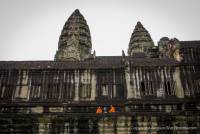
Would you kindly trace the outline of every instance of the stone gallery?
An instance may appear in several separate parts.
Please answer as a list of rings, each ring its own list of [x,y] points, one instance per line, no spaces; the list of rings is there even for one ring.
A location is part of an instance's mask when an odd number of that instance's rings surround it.
[[[92,47],[90,31],[86,21],[79,10],[75,10],[65,24],[62,31],[59,39],[58,48],[55,55],[55,60],[43,61],[0,61],[0,134],[196,134],[200,133],[200,41],[181,41],[175,38],[171,39],[167,37],[161,38],[156,46],[149,33],[140,22],[137,22],[129,41],[127,55],[123,50],[120,56],[96,56],[95,51],[91,53]]]

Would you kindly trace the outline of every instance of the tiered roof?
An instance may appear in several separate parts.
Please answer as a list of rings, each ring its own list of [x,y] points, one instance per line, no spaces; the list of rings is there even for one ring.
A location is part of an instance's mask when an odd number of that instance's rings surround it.
[[[81,54],[83,54],[90,55],[91,53],[92,46],[90,32],[89,27],[85,19],[78,9],[76,9],[71,15],[66,22],[61,33],[58,45],[58,50],[55,56],[55,59],[58,60],[64,60],[68,58],[70,58],[71,55],[66,54],[73,49],[77,50],[74,52],[76,53],[80,53],[79,55],[82,59]],[[71,44],[72,45],[73,44],[72,48],[69,48]],[[83,52],[83,47],[85,47],[84,50]],[[73,58],[73,55],[72,56]]]
[[[137,25],[136,25],[132,34],[131,37],[129,44],[129,48],[128,53],[130,55],[132,55],[133,51],[134,53],[137,52],[144,52],[148,50],[146,49],[153,47],[154,45],[153,41],[149,33],[143,26],[141,23],[142,22],[137,22]]]
[[[66,22],[61,33],[60,39],[59,41],[59,45],[62,45],[64,43],[63,40],[67,41],[72,35],[75,35],[79,37],[79,42],[86,45],[90,45],[91,48],[91,39],[89,27],[87,24],[87,23],[84,17],[77,8],[71,15]],[[88,42],[85,41],[87,40]]]

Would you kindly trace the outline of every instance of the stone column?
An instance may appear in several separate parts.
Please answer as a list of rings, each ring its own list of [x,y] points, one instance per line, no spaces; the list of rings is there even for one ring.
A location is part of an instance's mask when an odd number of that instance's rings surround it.
[[[131,117],[130,117],[121,116],[117,118],[117,125],[116,123],[117,134],[131,134]]]
[[[88,119],[88,126],[89,124],[88,129],[89,129],[88,132],[91,133],[92,133],[93,129],[94,126],[93,121],[92,119]]]
[[[70,123],[69,122],[65,122],[64,125],[64,129],[63,134],[70,134]]]
[[[137,98],[141,98],[140,88],[140,84],[139,73],[139,68],[135,68],[136,70],[136,76],[137,82],[136,80],[137,84],[137,90],[136,94]]]
[[[137,83],[136,79],[136,75],[135,72],[132,72],[132,79],[133,83],[132,87],[133,85],[134,98],[137,98],[137,88],[136,83]],[[134,67],[134,71],[136,71],[136,69]]]
[[[151,128],[151,134],[157,134],[157,125],[158,127],[157,121],[157,117],[156,116],[152,116],[151,119],[151,126],[152,130]]]
[[[115,76],[115,70],[114,69],[112,70],[113,76],[113,84],[114,82],[113,86],[113,90],[111,94],[112,96],[111,95],[112,99],[114,96],[115,98],[118,91],[116,91],[116,83],[115,78],[116,74]]]
[[[159,71],[158,69],[159,73],[159,74],[161,77],[160,83],[161,81],[159,88],[157,92],[157,96],[160,97],[164,97],[165,93],[163,84],[164,82],[164,68],[163,71],[161,67]]]
[[[130,84],[130,68],[129,65],[126,69],[125,67],[125,76],[127,88],[127,99],[133,98],[134,96],[134,94]]]
[[[141,134],[142,134],[142,131],[141,130],[143,126],[142,117],[143,116],[137,116],[137,120],[138,128],[138,133]]]
[[[179,115],[175,116],[175,118],[173,119],[175,119],[173,123],[173,127],[177,128],[176,127],[179,129],[174,129],[173,132],[177,134],[182,134],[184,131],[184,134],[187,134],[188,132],[188,130],[187,129],[183,130],[183,128],[187,128],[187,120],[186,122],[187,118],[184,116],[180,115],[178,116]]]
[[[148,126],[147,122],[148,124],[147,117],[143,115],[144,116],[138,116],[137,119],[139,131],[138,130],[139,134],[147,134],[148,132],[147,126],[148,128],[147,124]]]
[[[74,120],[73,129],[73,133],[76,134],[78,133],[78,119],[75,118]]]
[[[106,117],[104,118],[102,118],[98,123],[99,134],[114,134],[115,133],[114,120],[110,118]]]
[[[79,70],[75,70],[75,96],[74,100],[77,101],[79,100]]]
[[[180,78],[180,69],[181,68],[177,67],[176,66],[175,71],[173,75],[173,79],[174,79],[176,84],[175,85],[175,95],[179,98],[184,98],[184,92]]]
[[[96,94],[96,83],[97,83],[96,79],[96,75],[94,70],[92,71],[92,75],[91,86],[92,84],[91,89],[91,100],[95,100]]]
[[[38,134],[49,134],[51,130],[51,125],[52,125],[50,120],[49,117],[39,117],[38,120]]]

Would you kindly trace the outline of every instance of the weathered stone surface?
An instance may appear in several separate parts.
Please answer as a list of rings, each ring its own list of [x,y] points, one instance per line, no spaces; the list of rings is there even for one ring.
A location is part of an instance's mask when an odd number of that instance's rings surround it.
[[[132,53],[137,53],[146,52],[154,46],[153,40],[152,40],[150,35],[146,29],[145,29],[141,23],[142,22],[137,22],[137,25],[136,25],[134,30],[131,36],[130,43],[129,41],[128,55],[131,56],[134,54]]]
[[[49,107],[49,112],[54,113],[58,113],[63,112],[63,107]]]
[[[85,20],[77,9],[69,18],[64,27],[59,42],[59,47],[55,57],[55,61],[0,61],[0,134],[101,134],[130,134],[134,133],[143,134],[152,133],[150,134],[189,133],[199,133],[200,123],[200,103],[199,99],[200,95],[200,61],[200,41],[179,41],[176,39],[162,38],[159,42],[159,46],[154,46],[150,36],[140,22],[136,26],[129,44],[129,52],[127,57],[123,51],[121,56],[96,56],[95,50],[91,56],[91,42],[89,29]],[[96,114],[97,108],[101,108],[103,111]],[[181,130],[177,127],[185,127]]]
[[[172,58],[178,61],[181,61],[182,60],[182,56],[180,52],[180,41],[179,43],[178,39],[174,38],[175,39],[170,39],[166,37],[163,37],[163,39],[162,37],[158,43],[159,53],[159,57],[162,58]]]
[[[64,61],[72,61],[83,60],[92,57],[91,52],[92,46],[90,32],[89,28],[86,21],[83,16],[78,9],[76,9],[69,18],[65,24],[61,33],[58,45],[58,51],[57,51],[55,56],[55,60]]]
[[[44,111],[43,112],[43,107],[41,106],[38,106],[31,108],[31,113],[43,113]]]

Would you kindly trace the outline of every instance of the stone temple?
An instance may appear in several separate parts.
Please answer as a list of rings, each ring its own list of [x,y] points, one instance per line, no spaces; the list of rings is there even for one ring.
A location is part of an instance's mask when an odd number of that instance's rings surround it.
[[[140,22],[137,23],[130,38],[127,55],[123,50],[121,56],[96,56],[95,51],[91,53],[92,47],[90,31],[86,21],[79,10],[75,10],[65,24],[62,31],[59,39],[58,48],[55,55],[55,60],[49,61],[0,61],[0,134],[200,134],[200,41],[181,41],[175,38],[162,37],[156,46],[149,33]]]

